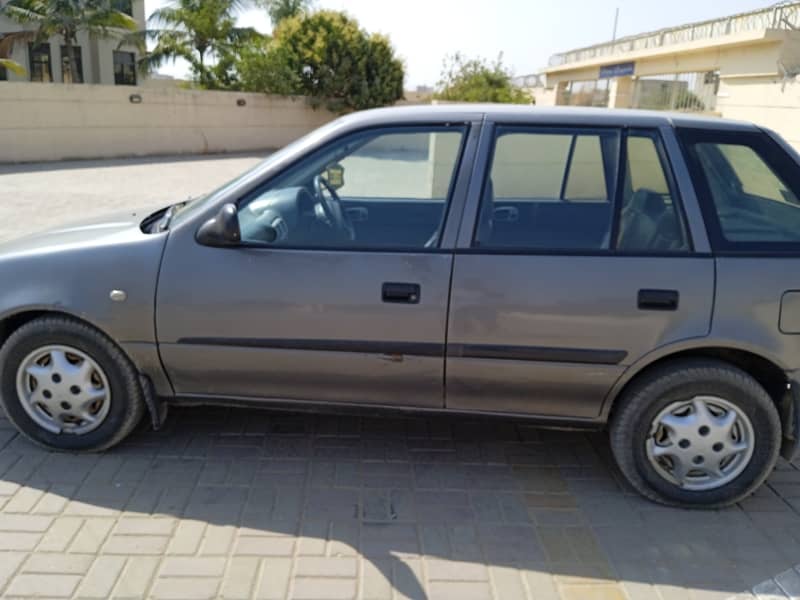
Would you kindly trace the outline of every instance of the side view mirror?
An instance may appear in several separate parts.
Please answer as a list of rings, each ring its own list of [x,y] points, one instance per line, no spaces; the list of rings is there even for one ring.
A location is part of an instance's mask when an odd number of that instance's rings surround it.
[[[241,243],[241,235],[236,204],[228,203],[221,207],[220,211],[215,216],[204,223],[198,230],[196,236],[197,242],[203,245],[215,247],[227,247],[236,246]]]

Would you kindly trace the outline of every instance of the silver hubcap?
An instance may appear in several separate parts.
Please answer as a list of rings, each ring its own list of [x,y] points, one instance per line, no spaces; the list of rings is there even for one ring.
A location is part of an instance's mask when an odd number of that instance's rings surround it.
[[[654,418],[646,444],[646,451],[649,461],[660,476],[686,490],[701,491],[715,489],[727,484],[741,474],[750,462],[754,447],[754,432],[750,420],[737,406],[726,400],[713,396],[698,396],[688,401],[675,402],[669,405]]]
[[[97,363],[84,352],[68,346],[54,345],[40,348],[28,355],[21,363],[17,373],[17,392],[23,407],[29,416],[41,427],[53,433],[85,434],[99,427],[108,415],[110,404],[110,388],[106,375]]]

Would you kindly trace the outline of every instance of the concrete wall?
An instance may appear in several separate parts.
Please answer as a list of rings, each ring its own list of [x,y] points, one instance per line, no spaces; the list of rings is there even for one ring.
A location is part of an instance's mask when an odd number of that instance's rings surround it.
[[[163,88],[0,82],[0,162],[46,161],[50,160],[192,153],[232,152],[278,148],[333,119],[335,115],[322,109],[312,110],[302,98],[273,97],[260,94],[194,91]],[[130,94],[141,96],[141,104],[130,103]],[[245,100],[246,106],[237,106],[237,100]]]
[[[797,149],[800,150],[800,84],[795,79],[785,84],[778,78],[735,78],[737,79],[722,79],[717,99],[717,110],[723,117],[753,122],[776,131]]]

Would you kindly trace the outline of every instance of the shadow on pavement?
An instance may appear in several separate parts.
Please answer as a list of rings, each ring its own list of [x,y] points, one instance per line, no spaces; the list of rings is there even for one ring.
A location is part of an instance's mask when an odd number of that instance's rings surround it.
[[[266,584],[277,598],[310,581],[327,585],[359,579],[364,598],[368,589],[414,599],[479,597],[514,598],[579,598],[605,591],[607,598],[726,598],[800,563],[800,470],[783,462],[760,493],[736,507],[721,511],[685,511],[657,506],[639,498],[624,485],[612,464],[603,433],[547,432],[519,422],[454,418],[379,418],[322,416],[236,409],[186,408],[172,410],[166,432],[140,431],[120,447],[101,455],[68,455],[43,452],[14,433],[7,422],[0,419],[0,493],[0,515],[17,511],[56,515],[55,520],[79,517],[105,521],[107,531],[96,544],[97,554],[183,554],[195,556],[266,557],[264,564],[294,564],[292,572],[277,573]],[[35,503],[16,501],[22,489],[38,490]],[[303,559],[316,556],[327,557],[317,564]],[[358,557],[363,557],[362,568],[353,571]],[[188,537],[189,522],[199,531]]]

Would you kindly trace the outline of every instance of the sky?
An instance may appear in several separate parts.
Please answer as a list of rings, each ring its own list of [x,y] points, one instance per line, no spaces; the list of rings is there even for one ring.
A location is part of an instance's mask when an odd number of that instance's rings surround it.
[[[369,31],[387,34],[406,66],[406,89],[413,90],[418,86],[435,85],[439,78],[445,57],[457,51],[468,57],[496,58],[502,52],[504,64],[516,75],[534,73],[544,67],[552,54],[610,40],[613,34],[615,10],[620,8],[617,37],[763,8],[775,4],[774,0],[446,0],[316,0],[316,7],[346,11]],[[253,27],[267,34],[272,29],[264,10],[246,10],[239,15],[240,25]],[[178,77],[186,77],[188,73],[185,62],[163,67],[160,72]],[[170,0],[146,0],[147,15],[160,6],[168,4]]]

